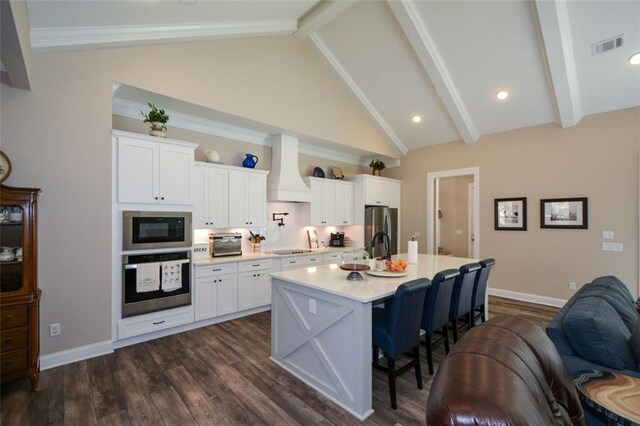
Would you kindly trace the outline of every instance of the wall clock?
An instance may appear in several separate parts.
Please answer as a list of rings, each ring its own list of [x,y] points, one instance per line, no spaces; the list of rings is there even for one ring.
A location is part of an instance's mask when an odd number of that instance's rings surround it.
[[[0,183],[4,182],[9,176],[11,174],[12,168],[10,160],[4,152],[0,150]]]

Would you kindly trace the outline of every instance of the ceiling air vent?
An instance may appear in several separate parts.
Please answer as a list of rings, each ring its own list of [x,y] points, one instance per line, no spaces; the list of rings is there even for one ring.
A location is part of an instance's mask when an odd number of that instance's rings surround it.
[[[623,46],[624,38],[623,34],[605,40],[594,43],[591,47],[592,51],[592,57],[603,53]]]

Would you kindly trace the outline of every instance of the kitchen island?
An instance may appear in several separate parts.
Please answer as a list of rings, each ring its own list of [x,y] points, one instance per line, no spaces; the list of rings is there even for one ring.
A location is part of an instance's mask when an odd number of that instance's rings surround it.
[[[272,274],[271,360],[361,420],[365,419],[373,413],[372,402],[372,348],[371,327],[372,305],[393,295],[400,284],[422,277],[432,278],[437,272],[477,261],[474,259],[420,254],[416,265],[408,265],[406,277],[376,277],[363,273],[363,281],[347,281],[348,271],[343,271],[336,265],[313,267]]]

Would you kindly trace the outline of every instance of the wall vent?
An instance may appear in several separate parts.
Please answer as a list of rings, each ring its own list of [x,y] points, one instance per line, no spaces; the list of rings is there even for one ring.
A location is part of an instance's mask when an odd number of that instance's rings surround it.
[[[624,35],[623,34],[601,41],[595,43],[591,45],[592,57],[603,53],[623,46],[624,42]]]

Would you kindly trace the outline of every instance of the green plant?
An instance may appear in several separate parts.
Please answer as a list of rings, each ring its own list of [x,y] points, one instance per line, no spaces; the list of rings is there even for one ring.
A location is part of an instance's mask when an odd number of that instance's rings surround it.
[[[152,103],[148,102],[148,105],[151,109],[147,115],[142,110],[141,113],[145,118],[144,122],[159,122],[164,124],[168,122],[169,117],[163,109],[159,109]]]
[[[382,170],[386,168],[386,165],[382,160],[378,159],[374,159],[370,162],[369,166],[375,170]]]

